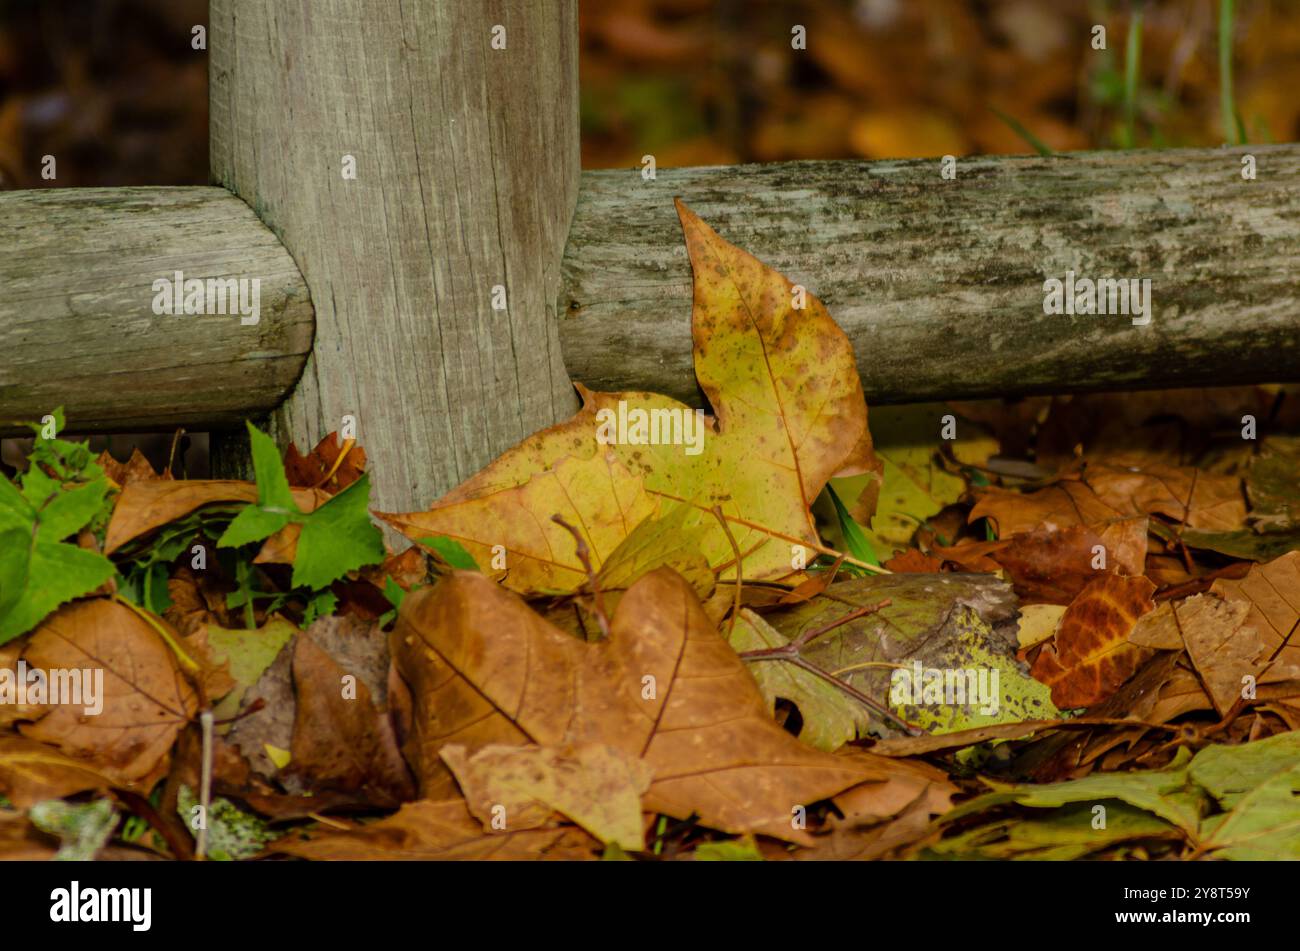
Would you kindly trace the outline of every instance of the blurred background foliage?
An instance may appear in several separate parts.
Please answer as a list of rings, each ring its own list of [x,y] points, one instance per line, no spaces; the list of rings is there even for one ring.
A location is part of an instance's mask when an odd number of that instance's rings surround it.
[[[1219,56],[1221,0],[751,0],[585,0],[580,4],[583,158],[586,167],[633,166],[651,152],[660,166],[817,158],[879,158],[1033,151],[1034,143],[1056,150],[1217,145],[1229,139],[1222,120]],[[191,27],[207,21],[206,0],[0,0],[0,187],[204,183],[207,179],[207,56],[190,48]],[[1229,30],[1236,112],[1249,142],[1296,141],[1300,133],[1300,0],[1234,0]],[[60,175],[54,184],[40,180],[40,158],[57,155]],[[1107,26],[1107,49],[1091,49],[1093,24]],[[807,28],[807,50],[791,49],[791,28]]]

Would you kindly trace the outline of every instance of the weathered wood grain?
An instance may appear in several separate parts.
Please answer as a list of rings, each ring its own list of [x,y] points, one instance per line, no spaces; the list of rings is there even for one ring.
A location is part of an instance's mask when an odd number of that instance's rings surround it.
[[[284,397],[300,374],[311,346],[314,317],[305,284],[288,252],[243,202],[219,187],[52,189],[0,193],[0,434],[28,433],[13,422],[37,419],[64,405],[70,428],[79,431],[128,431],[237,424],[248,416],[267,412]],[[153,309],[155,279],[173,279],[178,269],[187,278],[259,278],[260,320],[253,326],[232,315],[156,315]]]
[[[301,268],[316,304],[317,341],[302,383],[271,421],[279,439],[307,446],[353,415],[374,476],[374,508],[395,510],[422,508],[521,438],[569,413],[576,403],[559,351],[555,307],[559,286],[559,262],[578,189],[577,0],[466,0],[409,3],[386,0],[213,0],[210,9],[211,162],[214,179],[247,200],[282,240]],[[506,287],[507,310],[491,308],[495,285]],[[505,26],[506,49],[492,49],[492,30]],[[356,180],[343,178],[343,156],[355,157]]]
[[[1222,149],[1085,153],[1056,156],[962,159],[956,181],[941,180],[939,161],[819,162],[659,170],[656,182],[643,181],[638,170],[586,172],[564,260],[560,334],[570,376],[597,390],[650,389],[697,403],[689,334],[691,275],[671,199],[678,195],[725,237],[820,296],[854,343],[869,403],[1100,389],[1300,380],[1300,145]],[[1149,326],[1133,326],[1126,316],[1045,316],[1043,281],[1072,269],[1080,276],[1150,278],[1155,307]],[[1258,179],[1242,180],[1240,157],[1247,152],[1256,155]]]

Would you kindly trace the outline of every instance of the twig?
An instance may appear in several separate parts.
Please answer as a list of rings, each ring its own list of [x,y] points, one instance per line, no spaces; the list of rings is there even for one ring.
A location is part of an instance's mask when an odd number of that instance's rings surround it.
[[[779,647],[758,649],[738,653],[742,659],[748,661],[786,661],[826,681],[851,697],[881,717],[899,726],[912,736],[924,735],[922,729],[904,720],[884,706],[846,682],[810,662],[800,654],[800,650],[817,638],[845,624],[882,609],[892,603],[891,599],[885,599],[876,604],[858,607],[844,616],[820,628],[804,632],[788,643]]]
[[[720,505],[715,505],[711,510],[719,522],[735,554],[735,577],[733,605],[728,627],[728,635],[732,631],[741,606],[742,586],[743,588],[742,558],[739,547],[728,525]]]
[[[806,646],[815,639],[845,624],[862,617],[879,611],[892,604],[892,599],[886,598],[876,604],[863,606],[820,628],[810,631],[802,632],[792,643],[799,648]]]
[[[202,738],[202,750],[200,792],[200,804],[203,820],[198,830],[194,856],[196,860],[204,860],[206,851],[208,826],[210,818],[212,767],[213,763],[213,729],[214,719],[211,709],[204,709],[199,716]]]
[[[559,514],[553,514],[551,520],[565,529],[574,537],[576,545],[576,555],[584,567],[587,574],[593,596],[594,610],[603,638],[610,638],[610,627],[597,577],[590,560],[588,547],[580,532]]]

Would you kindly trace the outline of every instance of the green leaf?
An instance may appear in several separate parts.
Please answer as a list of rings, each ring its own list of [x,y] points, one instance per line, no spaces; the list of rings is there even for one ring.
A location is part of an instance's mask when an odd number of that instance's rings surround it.
[[[831,483],[827,483],[827,490],[834,506],[848,553],[858,560],[874,565],[879,564],[874,548],[861,527],[852,516]]]
[[[701,843],[693,852],[694,861],[765,861],[752,835],[740,838],[723,841]]]
[[[867,733],[871,722],[867,707],[820,676],[794,664],[781,660],[764,660],[747,663],[747,667],[762,691],[770,713],[774,711],[778,699],[788,699],[798,707],[803,722],[797,738],[815,748],[830,752]],[[729,643],[738,653],[786,646],[790,640],[752,611],[743,608],[729,634]]]
[[[17,600],[0,615],[0,645],[32,629],[63,603],[94,590],[115,574],[113,563],[100,554],[71,545],[38,540],[28,549],[18,546],[0,548],[0,579],[18,580],[21,592]],[[3,595],[0,600],[9,603],[9,595]]]
[[[433,536],[419,539],[418,543],[434,550],[450,567],[460,570],[480,570],[478,564],[470,553],[458,542],[445,536]]]
[[[293,569],[292,585],[320,589],[352,570],[382,561],[386,554],[380,529],[371,522],[369,514],[369,475],[364,475],[304,518]]]
[[[1071,804],[1049,812],[1042,816],[1016,817],[980,826],[933,844],[921,854],[925,858],[980,860],[1074,860],[1127,841],[1157,838],[1183,838],[1176,827],[1146,811],[1116,800],[1108,800],[1103,803],[1105,810],[1105,826],[1098,827],[1093,803]]]
[[[1192,779],[1205,788],[1224,809],[1232,809],[1238,806],[1251,790],[1269,780],[1283,774],[1300,765],[1300,732],[1287,732],[1270,738],[1233,746],[1211,746],[1199,751],[1192,763],[1190,773]]]
[[[1009,585],[985,575],[907,573],[834,582],[823,595],[769,616],[768,621],[787,640],[830,627],[800,650],[802,659],[847,684],[880,705],[935,734],[992,724],[1055,717],[1060,715],[1050,700],[1050,689],[1032,678],[1015,656],[1018,646],[1012,620],[1017,604]],[[811,733],[837,739],[846,731],[840,718]],[[838,624],[855,608],[874,607],[887,599],[889,605],[859,618]],[[927,691],[926,685],[933,676],[945,678],[939,698]],[[890,726],[873,715],[872,730],[887,732]],[[823,711],[818,703],[808,710],[799,709],[805,720]],[[973,674],[975,688],[988,694],[973,698],[966,694]],[[756,661],[749,664],[751,671],[764,664],[788,665],[788,661]],[[902,692],[917,679],[921,696]],[[951,673],[952,690],[946,686]]]
[[[224,548],[236,548],[254,542],[264,540],[283,528],[291,521],[291,517],[283,513],[267,511],[258,505],[248,505],[234,518],[217,541],[217,546]]]
[[[258,504],[245,506],[231,522],[217,542],[218,547],[237,547],[268,538],[291,522],[301,521],[303,517],[294,500],[277,447],[271,439],[251,424],[247,423],[258,495]]]
[[[273,440],[250,423],[247,424],[256,483],[258,487],[259,506],[270,511],[283,513],[287,515],[299,514],[278,449]]]
[[[0,476],[0,644],[29,631],[61,604],[97,588],[115,573],[113,563],[98,553],[60,542],[95,518],[103,504],[108,483],[103,479],[65,491],[42,474],[33,478],[35,485],[54,485],[54,493],[39,511],[6,479]]]
[[[313,594],[309,600],[303,615],[303,626],[307,627],[320,617],[331,615],[337,606],[339,600],[330,589],[326,588]]]
[[[1190,781],[1188,771],[1190,755],[1181,748],[1173,763],[1164,770],[1136,771],[1113,773],[1096,773],[1077,780],[1047,785],[1005,785],[993,783],[995,791],[967,802],[946,814],[942,821],[946,823],[983,811],[993,806],[1012,803],[1033,808],[1051,808],[1078,803],[1096,804],[1108,800],[1119,800],[1156,815],[1195,836],[1207,802],[1202,790]]]
[[[1293,532],[1300,527],[1300,436],[1269,436],[1261,445],[1259,457],[1253,462],[1246,476],[1246,489],[1251,502],[1251,522],[1259,532]]]
[[[384,593],[385,597],[395,609],[400,609],[407,592],[390,577],[385,577]]]
[[[39,510],[38,521],[38,538],[51,542],[61,541],[79,530],[93,520],[102,506],[108,490],[107,480],[102,478],[93,482],[60,492]]]
[[[217,663],[228,661],[230,674],[236,683],[236,688],[213,710],[219,718],[226,718],[238,712],[245,692],[256,683],[298,631],[296,626],[283,618],[275,617],[258,629],[228,629],[209,624],[206,629],[209,646]]]
[[[1149,524],[1152,533],[1167,541],[1176,541],[1194,549],[1214,551],[1234,558],[1264,563],[1275,559],[1295,550],[1300,550],[1300,529],[1277,532],[1272,531],[1261,533],[1249,530],[1222,532],[1188,529],[1178,532],[1152,519]]]

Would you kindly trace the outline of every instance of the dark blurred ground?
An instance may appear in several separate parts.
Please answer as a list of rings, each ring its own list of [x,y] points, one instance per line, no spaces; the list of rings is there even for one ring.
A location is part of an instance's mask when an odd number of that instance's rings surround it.
[[[1132,145],[1157,147],[1217,145],[1225,141],[1219,107],[1218,0],[1175,0],[1141,3],[1070,0],[609,0],[582,5],[583,162],[586,167],[629,166],[652,152],[661,166],[813,158],[873,158],[1027,152],[1030,145],[993,111],[999,110],[1055,150],[1125,147],[1125,45],[1134,9],[1143,11]],[[1295,141],[1300,133],[1300,5],[1296,0],[1237,0],[1233,31],[1236,106],[1250,141]],[[1094,51],[1089,44],[1094,23],[1107,26],[1107,50]],[[791,27],[807,27],[807,51],[791,49]]]
[[[206,22],[208,4],[203,0],[0,0],[0,187],[166,185],[208,183],[207,54],[191,48],[191,27]],[[40,178],[41,157],[48,153],[57,157],[58,179],[48,183]]]
[[[660,165],[827,158],[1023,152],[1031,146],[992,110],[998,109],[1055,150],[1126,146],[1124,83],[1125,43],[1135,3],[1115,0],[583,0],[581,7],[583,159],[587,167],[631,166],[652,152]],[[204,0],[0,0],[0,187],[205,183],[207,179],[207,56],[191,48],[191,27],[207,21]],[[1145,3],[1132,144],[1143,146],[1216,145],[1222,142],[1217,61],[1218,0],[1153,0]],[[1234,43],[1236,104],[1250,141],[1295,141],[1300,133],[1300,1],[1236,0]],[[39,162],[45,153],[58,156],[58,180],[42,182]],[[1089,32],[1094,23],[1107,25],[1107,51],[1092,51]],[[791,49],[791,27],[807,28],[807,50]]]

